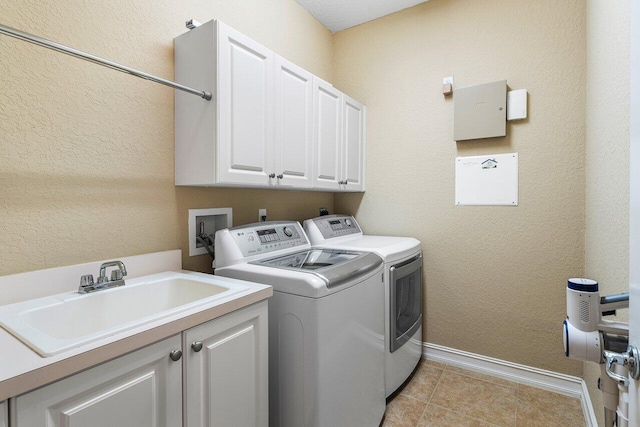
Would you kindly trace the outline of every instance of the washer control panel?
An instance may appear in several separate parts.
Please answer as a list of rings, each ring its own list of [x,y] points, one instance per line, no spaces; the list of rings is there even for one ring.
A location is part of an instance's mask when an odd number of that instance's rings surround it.
[[[312,219],[324,238],[327,239],[361,233],[362,231],[353,217],[349,215],[329,215]]]
[[[309,243],[299,223],[295,222],[288,222],[274,221],[272,222],[255,223],[244,226],[235,227],[229,230],[239,249],[245,257],[306,245]]]

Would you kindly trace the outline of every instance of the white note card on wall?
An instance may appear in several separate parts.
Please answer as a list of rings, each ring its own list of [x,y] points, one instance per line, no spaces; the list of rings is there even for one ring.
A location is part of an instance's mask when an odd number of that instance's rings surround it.
[[[455,205],[463,205],[518,206],[518,153],[504,154],[464,157],[457,157],[455,163]]]

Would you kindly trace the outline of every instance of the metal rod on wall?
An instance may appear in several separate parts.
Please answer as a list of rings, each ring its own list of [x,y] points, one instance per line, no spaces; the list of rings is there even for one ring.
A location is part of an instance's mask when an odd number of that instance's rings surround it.
[[[27,33],[0,24],[0,33],[66,54],[100,65],[158,83],[199,96],[206,100],[212,100],[212,94],[208,92],[198,90],[164,79],[143,72],[85,52],[71,48],[67,46]]]

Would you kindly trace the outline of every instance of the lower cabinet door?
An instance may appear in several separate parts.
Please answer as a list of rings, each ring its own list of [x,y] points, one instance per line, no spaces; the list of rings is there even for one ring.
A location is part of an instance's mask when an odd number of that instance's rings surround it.
[[[0,402],[0,427],[8,427],[8,408],[7,403],[7,401]]]
[[[267,302],[263,301],[238,311],[229,314],[184,332],[186,391],[185,389],[186,426],[191,427],[215,426],[220,427],[268,427],[268,349]]]
[[[181,349],[180,334],[106,363],[20,396],[13,399],[11,415],[12,427],[60,427],[64,426],[83,427],[177,427],[182,425],[182,361],[173,362],[169,356],[171,351]]]

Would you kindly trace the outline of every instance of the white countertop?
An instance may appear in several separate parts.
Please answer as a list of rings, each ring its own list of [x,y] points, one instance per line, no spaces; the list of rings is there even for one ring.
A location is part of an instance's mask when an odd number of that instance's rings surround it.
[[[209,279],[213,278],[222,285],[226,283],[241,283],[248,286],[247,290],[190,310],[125,331],[51,357],[42,357],[5,330],[0,328],[0,401],[13,397],[140,348],[179,333],[185,330],[239,309],[266,299],[272,296],[272,288],[265,285],[187,271],[180,271],[186,274],[205,277]],[[146,266],[145,274],[154,273],[170,264],[175,267],[175,263],[161,262],[157,269]],[[43,271],[32,273],[39,278]],[[20,278],[30,277],[25,272]],[[13,290],[14,300],[17,291]],[[180,251],[174,251],[180,257]],[[126,263],[128,258],[121,258]],[[31,290],[29,296],[34,297]],[[167,253],[162,253],[165,258]]]

